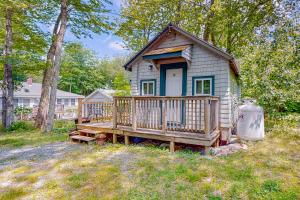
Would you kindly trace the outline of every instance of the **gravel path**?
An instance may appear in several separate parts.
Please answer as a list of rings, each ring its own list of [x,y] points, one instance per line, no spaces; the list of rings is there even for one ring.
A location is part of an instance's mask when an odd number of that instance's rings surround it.
[[[16,149],[4,148],[0,148],[0,169],[10,166],[13,166],[18,164],[19,162],[24,161],[34,161],[35,163],[38,161],[43,161],[49,159],[61,157],[66,153],[79,150],[81,148],[83,148],[83,146],[69,142],[55,142],[57,143],[52,143],[40,146],[34,147],[25,147]]]

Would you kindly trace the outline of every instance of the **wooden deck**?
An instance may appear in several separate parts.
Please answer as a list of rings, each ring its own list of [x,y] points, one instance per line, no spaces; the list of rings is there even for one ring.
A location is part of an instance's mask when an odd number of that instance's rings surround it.
[[[84,129],[98,131],[104,133],[113,134],[113,142],[117,142],[117,135],[123,135],[125,140],[125,144],[129,143],[131,137],[136,137],[160,140],[170,142],[170,150],[174,151],[175,143],[180,143],[196,145],[200,145],[205,147],[209,147],[217,143],[220,135],[219,120],[219,98],[212,96],[158,97],[160,96],[151,97],[136,96],[132,97],[114,97],[113,102],[85,102],[79,101],[78,114],[78,120],[77,129],[81,130]],[[97,123],[81,123],[84,116],[92,121],[97,121]]]

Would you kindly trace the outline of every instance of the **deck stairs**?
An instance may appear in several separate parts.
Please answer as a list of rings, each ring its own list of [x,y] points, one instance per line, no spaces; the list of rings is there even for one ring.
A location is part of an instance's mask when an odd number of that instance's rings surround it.
[[[69,134],[69,137],[71,141],[79,143],[88,143],[86,144],[94,143],[96,141],[96,137],[100,134],[101,134],[101,131],[96,131],[87,129],[83,129],[81,130],[75,131]]]

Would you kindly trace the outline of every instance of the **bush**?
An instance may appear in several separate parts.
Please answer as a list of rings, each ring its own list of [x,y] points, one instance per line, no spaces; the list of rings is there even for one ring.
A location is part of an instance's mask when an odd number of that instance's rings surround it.
[[[35,130],[35,128],[32,122],[22,121],[15,121],[17,122],[13,122],[10,127],[5,130],[9,132],[16,131],[28,131]]]
[[[75,122],[71,120],[56,120],[55,122],[54,120],[54,125],[53,132],[56,133],[64,133],[68,132],[73,129],[75,129]]]

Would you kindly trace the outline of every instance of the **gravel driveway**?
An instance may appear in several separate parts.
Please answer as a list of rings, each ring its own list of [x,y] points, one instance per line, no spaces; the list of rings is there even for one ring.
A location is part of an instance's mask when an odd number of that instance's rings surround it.
[[[57,143],[52,143],[40,146],[34,147],[24,147],[16,149],[6,148],[0,148],[0,170],[8,166],[13,166],[18,164],[19,162],[24,161],[32,162],[37,163],[37,161],[43,161],[48,159],[57,158],[61,157],[68,152],[77,151],[84,147],[81,145],[76,144],[69,142],[55,142]]]

